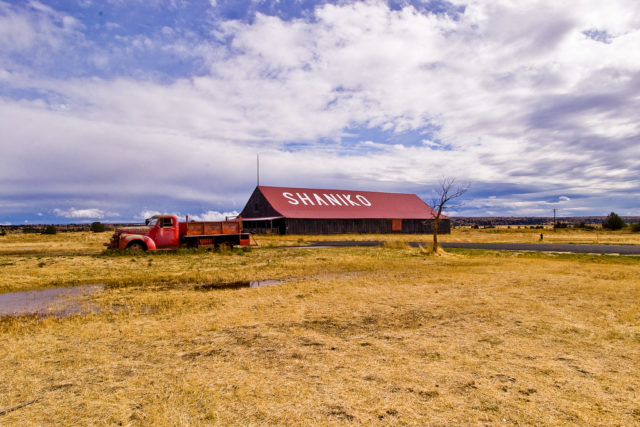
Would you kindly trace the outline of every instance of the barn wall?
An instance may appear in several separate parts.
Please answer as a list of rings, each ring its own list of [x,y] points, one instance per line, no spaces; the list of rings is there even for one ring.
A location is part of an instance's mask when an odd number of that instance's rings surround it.
[[[279,218],[274,220],[243,220],[243,231],[255,234],[286,234],[286,220],[283,218]]]
[[[260,218],[281,216],[281,214],[274,209],[257,187],[252,194],[240,215],[243,217],[252,218]]]
[[[441,219],[439,222],[438,229],[438,233],[441,234],[450,234],[451,232],[451,220],[449,219]],[[433,231],[432,227],[433,225],[433,221],[429,220],[426,225],[426,233],[432,233]]]
[[[285,234],[336,234],[355,233],[359,234],[370,233],[412,233],[419,234],[432,232],[432,220],[410,219],[402,219],[402,231],[392,231],[392,219],[298,219],[286,218]],[[450,233],[450,220],[440,220],[439,229],[439,233],[444,234]]]

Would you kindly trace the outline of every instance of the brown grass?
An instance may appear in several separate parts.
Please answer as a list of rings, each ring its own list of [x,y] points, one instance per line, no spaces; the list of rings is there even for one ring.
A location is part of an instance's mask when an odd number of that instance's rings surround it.
[[[32,288],[56,282],[71,284],[74,280],[106,283],[111,287],[92,299],[103,309],[101,313],[58,319],[21,318],[0,320],[0,411],[37,399],[34,403],[0,417],[1,425],[94,424],[150,425],[269,424],[529,424],[632,425],[640,422],[639,386],[640,382],[640,264],[636,257],[455,251],[435,257],[396,242],[380,248],[306,249],[258,249],[244,254],[184,253],[149,256],[95,256],[7,255],[0,257],[3,289]],[[282,285],[252,289],[204,290],[198,285],[273,278],[286,280]],[[6,276],[20,285],[6,284]]]
[[[551,229],[527,229],[507,228],[485,229],[455,228],[451,234],[441,234],[438,238],[439,242],[518,243],[558,243],[581,244],[640,244],[640,233],[634,233],[627,229],[618,231],[569,229],[559,229],[555,232]],[[295,235],[285,236],[258,236],[257,240],[262,246],[303,245],[315,241],[348,240],[373,240],[387,242],[423,242],[427,243],[432,241],[432,236],[427,234],[372,234],[366,235],[352,234],[344,235],[302,236]],[[541,232],[545,237],[540,241]]]
[[[112,232],[95,233],[89,232],[74,232],[72,233],[58,233],[54,235],[47,235],[32,233],[10,233],[4,236],[0,236],[0,255],[40,255],[45,254],[49,255],[62,254],[70,255],[75,254],[100,253],[104,248],[103,244],[109,242]]]

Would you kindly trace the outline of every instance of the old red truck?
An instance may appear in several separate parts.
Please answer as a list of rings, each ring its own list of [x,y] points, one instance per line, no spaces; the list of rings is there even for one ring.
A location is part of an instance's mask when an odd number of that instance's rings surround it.
[[[145,221],[146,225],[120,228],[115,231],[110,242],[104,244],[110,249],[152,250],[167,249],[176,249],[180,247],[209,248],[224,246],[251,246],[251,234],[242,232],[242,218],[224,221],[190,221],[187,217],[185,222],[180,222],[175,215],[163,214],[165,215],[155,215]]]

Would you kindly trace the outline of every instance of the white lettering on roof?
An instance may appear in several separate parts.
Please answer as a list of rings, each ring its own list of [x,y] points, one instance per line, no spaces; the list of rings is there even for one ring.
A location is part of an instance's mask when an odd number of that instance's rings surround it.
[[[336,206],[342,206],[340,202],[334,196],[330,194],[324,194],[324,197],[328,200],[331,205]]]
[[[326,202],[315,193],[313,193],[313,195],[315,199],[319,206],[321,205],[325,205],[328,206],[328,203]]]
[[[362,203],[362,205],[369,207],[371,206],[371,204],[364,196],[360,195],[356,195],[355,198]]]
[[[343,197],[353,206],[360,206],[359,204],[351,200],[351,195],[343,194]]]
[[[289,203],[293,205],[297,205],[299,204],[298,200],[295,199],[292,193],[284,192],[282,193],[285,198],[289,199],[288,202]]]
[[[332,206],[349,207],[353,206],[358,207],[371,207],[372,203],[364,196],[359,194],[342,194],[312,193],[312,198],[306,193],[297,193],[283,192],[282,195],[287,199],[288,203],[295,206],[301,204],[315,206]],[[358,204],[355,200],[359,202]]]
[[[298,193],[296,193],[296,194],[302,203],[304,203],[305,206],[308,205],[307,200],[312,206],[316,206],[315,205],[309,196],[305,193],[303,193],[303,196]]]

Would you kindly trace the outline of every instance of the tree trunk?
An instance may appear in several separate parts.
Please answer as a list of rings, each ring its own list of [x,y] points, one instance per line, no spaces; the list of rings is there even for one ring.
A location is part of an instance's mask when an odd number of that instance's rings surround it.
[[[432,249],[435,254],[438,250],[438,227],[439,219],[437,216],[433,221],[433,229],[432,227],[433,235],[433,247]]]

